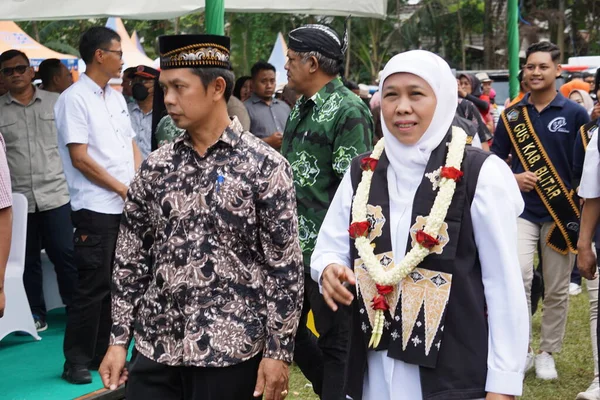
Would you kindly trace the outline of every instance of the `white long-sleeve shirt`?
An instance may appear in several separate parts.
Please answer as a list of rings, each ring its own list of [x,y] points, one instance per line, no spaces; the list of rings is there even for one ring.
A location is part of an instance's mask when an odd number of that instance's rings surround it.
[[[524,204],[514,176],[506,164],[493,154],[483,163],[471,208],[474,234],[479,253],[488,314],[489,332],[488,369],[486,391],[510,395],[521,395],[529,335],[528,311],[517,254],[517,218],[523,212]],[[350,175],[347,172],[330,206],[318,237],[316,247],[311,260],[312,278],[319,282],[322,272],[331,263],[351,266],[348,228],[353,194]],[[363,400],[421,399],[421,389],[418,366],[409,364],[387,357],[387,353],[370,351],[368,355],[368,371],[365,376]],[[392,249],[396,256],[405,254],[408,233],[412,222],[412,202],[424,172],[424,165],[421,171],[407,171],[398,179],[392,168],[388,168]]]
[[[579,191],[579,196],[583,198],[596,198],[600,197],[600,155],[598,149],[598,134],[594,134],[591,138],[586,150],[582,176]]]

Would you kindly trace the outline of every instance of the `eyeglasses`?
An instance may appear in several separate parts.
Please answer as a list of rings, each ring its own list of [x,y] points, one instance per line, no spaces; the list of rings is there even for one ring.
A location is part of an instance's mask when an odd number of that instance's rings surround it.
[[[119,57],[119,59],[122,59],[123,55],[123,51],[119,50],[118,51],[116,50],[104,49],[100,49],[100,50],[108,52],[111,52],[117,54]]]
[[[2,74],[7,77],[11,76],[16,72],[21,75],[25,73],[29,67],[30,66],[24,65],[17,65],[19,66],[11,67],[6,67],[1,70]]]

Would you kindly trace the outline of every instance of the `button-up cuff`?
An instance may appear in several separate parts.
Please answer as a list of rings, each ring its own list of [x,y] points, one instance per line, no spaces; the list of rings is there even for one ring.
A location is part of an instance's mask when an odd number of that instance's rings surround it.
[[[289,364],[291,364],[293,360],[293,355],[294,337],[289,335],[272,335],[267,337],[266,342],[265,348],[263,352],[263,357],[283,361]]]
[[[524,373],[520,372],[501,371],[488,368],[486,384],[486,392],[491,393],[503,394],[505,395],[522,396]]]
[[[111,332],[109,341],[109,345],[113,346],[114,345],[122,346],[128,349],[131,341],[131,331],[129,327],[125,325],[113,324],[111,330]]]

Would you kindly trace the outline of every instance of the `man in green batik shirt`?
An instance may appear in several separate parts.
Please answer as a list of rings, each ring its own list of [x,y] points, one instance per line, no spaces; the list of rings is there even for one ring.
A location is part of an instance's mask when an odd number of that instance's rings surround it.
[[[319,291],[318,284],[310,278],[310,260],[322,222],[343,176],[354,157],[372,149],[373,121],[369,110],[359,97],[344,86],[339,76],[346,48],[346,36],[342,41],[335,31],[325,25],[305,25],[289,33],[288,61],[286,65],[289,86],[302,96],[292,110],[286,125],[281,150],[293,168],[297,198],[300,240],[304,258],[305,272],[305,296],[303,314],[296,338],[295,360],[306,377],[312,382],[314,391],[324,400],[338,400],[346,398],[344,391],[345,364],[350,325],[347,310],[341,308],[335,313],[327,307]],[[318,344],[315,336],[306,327],[306,317],[310,308],[314,312],[315,326],[319,334]]]

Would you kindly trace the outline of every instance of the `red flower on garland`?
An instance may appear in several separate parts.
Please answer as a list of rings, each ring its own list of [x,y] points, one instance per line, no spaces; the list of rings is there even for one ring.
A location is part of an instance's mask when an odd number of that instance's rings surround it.
[[[376,284],[376,286],[377,290],[380,295],[386,295],[392,293],[394,289],[394,287],[390,285],[382,285]]]
[[[370,157],[367,157],[361,160],[361,169],[365,171],[374,171],[378,163],[378,160]]]
[[[372,309],[386,311],[390,309],[389,305],[385,299],[382,295],[378,295],[373,298],[372,303]]]
[[[454,180],[455,182],[459,182],[464,174],[462,171],[453,167],[442,167],[441,172],[441,177]]]
[[[348,231],[352,239],[355,239],[359,237],[366,237],[370,228],[370,223],[367,221],[362,221],[360,222],[355,222],[351,224]]]
[[[416,241],[424,247],[428,249],[430,249],[438,245],[439,245],[439,241],[437,239],[426,233],[422,230],[418,230],[416,234]]]

